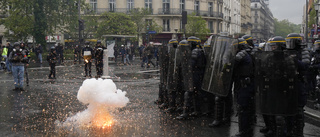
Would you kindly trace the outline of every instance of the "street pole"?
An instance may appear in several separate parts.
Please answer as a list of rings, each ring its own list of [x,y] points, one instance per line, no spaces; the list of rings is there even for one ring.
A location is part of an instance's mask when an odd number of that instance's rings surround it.
[[[79,32],[78,33],[79,37],[78,35],[79,41],[78,39],[79,43],[79,47],[81,47],[81,27],[80,26],[81,24],[80,19],[81,21],[80,12],[80,0],[78,0],[78,5],[77,3],[78,9],[78,20],[79,28],[78,26]]]
[[[305,29],[306,27],[305,35],[307,46],[308,48],[308,0],[306,0],[306,22]]]

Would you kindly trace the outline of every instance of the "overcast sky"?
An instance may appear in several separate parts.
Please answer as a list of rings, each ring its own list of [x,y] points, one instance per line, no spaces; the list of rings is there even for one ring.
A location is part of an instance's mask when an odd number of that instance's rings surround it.
[[[303,11],[303,7],[306,3],[306,0],[269,0],[270,2],[269,7],[274,17],[278,19],[278,20],[282,20],[287,19],[291,22],[295,24],[301,24],[302,22]]]

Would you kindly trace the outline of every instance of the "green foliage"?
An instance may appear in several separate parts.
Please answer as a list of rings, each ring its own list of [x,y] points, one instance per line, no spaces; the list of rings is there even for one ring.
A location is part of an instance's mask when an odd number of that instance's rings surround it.
[[[281,36],[285,38],[289,33],[300,33],[300,24],[294,24],[288,21],[287,19],[279,21],[279,20],[275,18],[275,36]]]
[[[97,38],[102,38],[103,35],[111,34],[118,35],[134,35],[138,32],[134,23],[130,18],[129,16],[123,13],[115,13],[109,12],[101,15],[99,20],[101,21],[98,24],[96,35]]]
[[[5,27],[9,30],[14,33],[12,34],[8,32],[4,35],[14,41],[19,40],[24,40],[30,35],[34,36],[35,40],[42,45],[46,45],[45,36],[54,34],[59,29],[64,30],[64,28],[68,29],[68,25],[73,22],[77,21],[77,8],[74,4],[77,0],[22,0],[24,1],[18,0],[1,0],[0,5],[0,10],[2,14],[11,14],[1,22],[5,25]],[[84,1],[85,0],[81,0],[83,5]],[[6,8],[10,5],[10,9]]]
[[[196,36],[200,38],[201,39],[203,39],[206,35],[210,33],[210,31],[207,27],[206,24],[206,20],[204,19],[200,16],[195,16],[195,13],[191,13],[193,14],[187,16],[187,21],[188,21],[185,27],[186,27],[186,31],[187,35],[192,36]]]
[[[309,14],[308,23],[308,27],[311,28],[313,24],[317,24],[315,23],[316,21],[316,12],[314,8],[314,5],[312,5],[312,9]]]

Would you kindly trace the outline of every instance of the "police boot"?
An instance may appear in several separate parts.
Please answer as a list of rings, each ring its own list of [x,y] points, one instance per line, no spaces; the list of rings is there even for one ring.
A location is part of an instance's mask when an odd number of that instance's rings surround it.
[[[180,116],[176,117],[176,119],[181,120],[187,119],[188,117],[187,110],[188,112],[188,103],[190,102],[188,102],[190,98],[190,92],[188,91],[187,90],[184,94],[184,101],[183,108],[183,112]]]
[[[286,136],[289,137],[294,137],[293,128],[293,123],[294,125],[293,121],[294,122],[293,118],[295,117],[291,116],[287,116],[285,117],[286,127]]]
[[[275,136],[278,137],[284,137],[285,135],[285,120],[283,116],[277,116],[275,117],[276,123],[276,132]]]
[[[215,111],[214,109],[215,113],[215,119],[210,125],[209,123],[209,127],[218,127],[222,124],[223,116],[223,108],[224,110],[222,99],[220,97],[216,96],[215,99]]]
[[[262,117],[263,115],[264,124],[265,122],[265,127],[264,127],[260,129],[260,133],[266,134],[269,130],[270,126],[270,124],[269,117],[271,116],[265,115],[263,113]]]
[[[295,120],[294,125],[296,126],[294,130],[294,135],[298,137],[303,137],[304,121],[304,114],[303,110],[304,112],[303,108],[299,108],[299,112],[298,113],[295,117]]]
[[[240,106],[239,109],[238,123],[239,129],[239,133],[234,137],[252,137],[253,135],[253,127],[252,122],[251,120],[253,116],[252,115],[250,111],[250,107],[245,108]]]

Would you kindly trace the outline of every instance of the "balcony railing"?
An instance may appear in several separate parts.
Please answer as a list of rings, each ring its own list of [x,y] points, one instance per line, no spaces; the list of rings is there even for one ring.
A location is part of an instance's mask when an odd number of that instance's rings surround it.
[[[84,12],[84,14],[98,14],[98,15],[108,12],[115,12],[120,13],[131,14],[129,13],[133,10],[138,10],[135,8],[131,9],[127,8],[96,8],[98,9],[93,10],[95,9],[91,9]],[[150,14],[153,14],[153,9],[150,9]]]
[[[210,11],[194,10],[187,10],[189,9],[183,11],[187,11],[187,15],[188,13],[189,15],[193,13],[197,14],[196,15],[196,16],[213,17],[223,18],[223,13],[215,12],[211,11],[210,13]],[[158,15],[181,15],[183,10],[181,9],[173,8],[159,8],[158,11]]]
[[[133,8],[135,9],[121,8],[99,8],[95,9],[91,9],[84,12],[84,14],[97,14],[99,15],[108,12],[116,12],[121,13],[130,14],[130,11],[135,10],[137,9]],[[195,15],[197,16],[212,17],[223,18],[223,13],[219,12],[208,11],[196,10],[185,10],[189,15],[193,13],[197,14]],[[179,8],[159,8],[158,11],[158,15],[181,15],[183,10]],[[150,9],[150,14],[155,14],[154,9]]]

